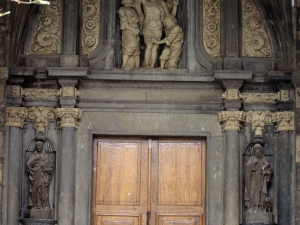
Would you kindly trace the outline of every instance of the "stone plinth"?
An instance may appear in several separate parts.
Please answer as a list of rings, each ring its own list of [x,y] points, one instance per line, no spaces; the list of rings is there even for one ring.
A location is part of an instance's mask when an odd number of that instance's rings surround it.
[[[273,214],[271,213],[254,213],[249,212],[245,213],[245,223],[248,224],[274,224],[272,223],[273,219]]]
[[[24,219],[20,219],[20,222],[24,225],[50,225],[57,224],[57,220],[45,219],[38,219],[26,218],[22,218]]]
[[[30,210],[30,217],[33,219],[50,219],[51,217],[51,211],[48,209],[49,210],[45,209],[36,209],[34,208]]]

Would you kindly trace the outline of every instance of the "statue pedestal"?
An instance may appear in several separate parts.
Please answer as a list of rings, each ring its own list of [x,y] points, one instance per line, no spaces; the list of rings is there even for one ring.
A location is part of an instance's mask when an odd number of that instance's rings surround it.
[[[48,209],[38,209],[32,208],[30,211],[30,218],[43,219],[50,219],[51,217],[51,213],[50,209],[46,210]]]
[[[259,223],[268,224],[272,224],[273,219],[273,214],[271,213],[254,213],[249,212],[245,213],[245,223],[248,224],[261,224]]]

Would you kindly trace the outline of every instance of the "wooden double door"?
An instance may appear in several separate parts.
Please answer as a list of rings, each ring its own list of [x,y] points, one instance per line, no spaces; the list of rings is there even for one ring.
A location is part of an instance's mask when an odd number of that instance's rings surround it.
[[[100,138],[95,140],[94,144],[93,187],[93,225],[205,225],[205,159],[206,149],[204,140],[176,139],[154,139]]]

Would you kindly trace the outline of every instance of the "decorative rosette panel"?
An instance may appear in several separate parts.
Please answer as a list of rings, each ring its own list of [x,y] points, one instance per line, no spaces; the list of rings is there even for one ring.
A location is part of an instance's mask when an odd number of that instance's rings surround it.
[[[100,25],[100,0],[83,0],[83,12],[82,27],[81,50],[83,55],[87,55],[88,54],[95,50],[98,44]]]
[[[245,57],[271,57],[272,55],[269,36],[265,26],[263,18],[253,0],[242,0],[242,17],[243,21],[242,34],[242,55]]]
[[[208,54],[214,58],[220,58],[221,54],[221,50],[220,29],[220,0],[203,0],[203,43],[204,47]]]
[[[61,0],[51,0],[51,5],[44,6],[38,21],[37,27],[34,33],[33,38],[31,42],[31,47],[29,51],[30,53],[43,54],[50,54],[61,53],[61,46],[62,24],[62,5]]]

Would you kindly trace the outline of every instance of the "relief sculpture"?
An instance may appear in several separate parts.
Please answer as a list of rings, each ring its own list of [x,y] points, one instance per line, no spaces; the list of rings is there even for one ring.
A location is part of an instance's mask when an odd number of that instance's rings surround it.
[[[30,184],[30,197],[29,206],[31,209],[30,217],[32,218],[45,219],[49,219],[51,214],[50,210],[49,197],[49,184],[54,170],[54,166],[49,156],[49,154],[44,151],[43,147],[44,143],[38,140],[35,144],[35,150],[29,159],[27,163],[27,170],[29,174]]]
[[[122,3],[125,6],[120,8],[118,12],[120,16],[121,23],[122,37],[123,60],[122,69],[138,68],[139,58],[139,34],[142,33],[146,46],[144,60],[142,64],[144,68],[155,68],[158,56],[158,50],[159,44],[165,44],[169,47],[166,46],[160,58],[162,64],[160,68],[177,68],[177,64],[180,58],[182,49],[183,35],[182,30],[176,23],[175,17],[177,12],[177,8],[179,4],[179,0],[167,0],[166,2],[162,0],[123,0]],[[166,38],[162,40],[163,32],[164,26],[165,28]],[[129,60],[131,56],[135,57],[132,64]],[[139,21],[140,31],[138,28],[138,23]]]
[[[245,217],[246,222],[251,222],[256,223],[258,222],[267,223],[271,222],[270,210],[271,206],[270,199],[268,195],[268,186],[271,180],[272,173],[272,169],[270,164],[264,155],[262,147],[260,143],[256,143],[253,148],[253,154],[248,161],[246,165],[246,172],[245,195],[244,199],[247,210]]]

